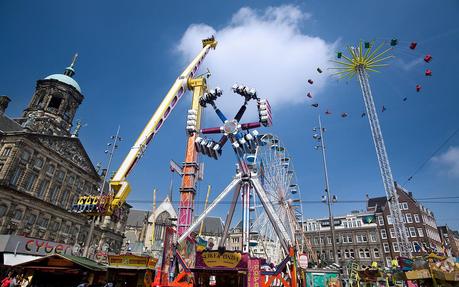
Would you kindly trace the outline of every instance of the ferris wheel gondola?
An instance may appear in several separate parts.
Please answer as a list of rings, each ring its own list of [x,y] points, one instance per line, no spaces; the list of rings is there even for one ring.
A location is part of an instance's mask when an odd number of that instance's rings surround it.
[[[271,134],[259,135],[259,144],[256,151],[256,162],[263,187],[266,191],[271,202],[282,223],[287,231],[291,241],[294,243],[297,251],[302,252],[305,248],[310,250],[310,245],[304,236],[303,229],[303,211],[301,203],[301,192],[296,180],[296,175],[292,160],[287,150],[282,144],[278,137]],[[279,239],[276,236],[275,231],[265,213],[261,211],[262,206],[255,203],[256,197],[253,197],[254,202],[252,203],[254,216],[251,229],[255,232],[254,236],[263,247],[266,253],[272,257],[271,261],[277,263],[276,261],[284,256],[282,249],[276,248]],[[276,252],[272,250],[268,251],[270,247],[274,248]]]

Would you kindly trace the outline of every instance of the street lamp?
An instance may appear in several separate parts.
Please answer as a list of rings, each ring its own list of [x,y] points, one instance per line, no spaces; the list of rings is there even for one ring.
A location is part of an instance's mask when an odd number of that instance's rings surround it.
[[[105,171],[102,175],[102,181],[100,189],[99,199],[101,198],[104,192],[106,182],[107,174],[109,174],[109,172],[114,152],[118,147],[117,143],[123,139],[119,136],[120,127],[119,125],[115,136],[111,136],[111,138],[112,142],[107,143],[107,149],[103,152],[109,156],[107,167]],[[84,246],[83,257],[88,257],[89,249],[95,226],[96,218],[98,217],[94,216],[93,215],[91,222],[91,224],[88,236],[87,235],[86,241]]]
[[[326,202],[328,206],[329,220],[332,239],[332,245],[334,262],[338,263],[336,247],[335,233],[333,213],[332,212],[331,205],[336,202],[336,197],[331,195],[329,188],[328,171],[327,167],[326,152],[324,136],[325,128],[322,127],[321,119],[319,114],[318,120],[319,128],[313,128],[313,132],[320,132],[314,134],[313,137],[318,143],[315,147],[316,150],[321,150],[323,159],[323,163],[325,180],[325,194],[322,198],[322,202]]]

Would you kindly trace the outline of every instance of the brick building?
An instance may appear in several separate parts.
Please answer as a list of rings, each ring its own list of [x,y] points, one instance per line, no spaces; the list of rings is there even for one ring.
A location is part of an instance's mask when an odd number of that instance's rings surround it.
[[[447,225],[443,226],[439,226],[438,229],[442,243],[446,252],[448,256],[457,257],[459,257],[459,232],[451,230]]]
[[[374,212],[363,212],[355,211],[350,214],[341,216],[334,216],[335,237],[338,261],[341,266],[346,266],[349,261],[359,262],[362,265],[368,266],[374,261],[380,264],[385,262],[383,248],[380,236],[380,227],[376,222],[376,218]],[[304,224],[305,234],[311,243],[312,249],[316,251],[318,258],[327,263],[333,263],[334,259],[332,245],[332,238],[329,218],[309,219],[305,220]]]
[[[402,219],[405,224],[406,229],[412,250],[414,256],[422,254],[432,249],[441,250],[441,241],[433,212],[417,202],[412,193],[408,191],[396,183],[396,188],[403,217]],[[395,233],[386,197],[378,197],[376,198],[369,198],[367,204],[367,210],[375,213],[380,234],[383,246],[383,252],[388,266],[391,259],[399,256],[399,249],[395,237]]]

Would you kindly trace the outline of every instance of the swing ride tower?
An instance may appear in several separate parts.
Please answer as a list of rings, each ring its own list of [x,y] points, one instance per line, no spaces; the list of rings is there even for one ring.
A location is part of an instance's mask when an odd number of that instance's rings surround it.
[[[400,252],[400,256],[411,258],[411,254],[410,245],[404,222],[402,220],[403,215],[400,208],[399,202],[387,153],[372,94],[368,77],[368,71],[377,72],[377,68],[387,66],[384,62],[394,56],[388,54],[392,50],[392,46],[383,50],[384,42],[373,49],[373,45],[365,45],[366,49],[365,52],[361,42],[358,47],[348,47],[350,55],[349,57],[342,54],[343,60],[335,61],[339,66],[333,69],[339,70],[336,74],[342,77],[351,78],[357,75],[361,88],[374,143],[381,174],[390,212],[393,222],[396,239]]]

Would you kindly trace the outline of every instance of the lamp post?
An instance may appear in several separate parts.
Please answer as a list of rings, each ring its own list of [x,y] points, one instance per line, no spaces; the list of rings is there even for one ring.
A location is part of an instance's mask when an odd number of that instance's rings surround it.
[[[105,187],[107,175],[109,172],[114,152],[118,147],[117,142],[122,140],[122,139],[119,135],[120,127],[119,125],[115,136],[111,136],[112,143],[107,143],[107,148],[104,153],[109,155],[109,157],[107,167],[105,172],[103,173],[102,178],[102,182],[101,184],[99,198],[103,195]],[[88,257],[89,250],[95,226],[96,218],[98,217],[94,216],[93,215],[91,222],[90,230],[85,242],[83,254],[83,257]]]
[[[325,129],[322,126],[320,115],[319,114],[318,120],[319,128],[314,128],[313,131],[316,132],[319,130],[319,134],[314,134],[313,137],[319,143],[314,147],[317,149],[321,149],[323,159],[323,163],[325,180],[325,201],[328,206],[329,220],[332,240],[332,244],[334,263],[338,263],[336,248],[334,221],[331,205],[336,201],[336,197],[331,195],[329,188],[328,169],[327,167],[326,152],[324,136]],[[320,238],[319,241],[320,243]]]

